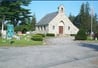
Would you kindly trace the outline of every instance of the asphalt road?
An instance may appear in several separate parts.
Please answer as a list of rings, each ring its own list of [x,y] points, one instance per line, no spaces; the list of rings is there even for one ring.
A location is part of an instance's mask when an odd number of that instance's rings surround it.
[[[55,38],[49,38],[45,40],[45,45],[43,46],[37,46],[21,47],[0,47],[0,68],[98,68],[98,62],[97,64],[98,56],[98,43],[93,43],[77,41],[74,41],[72,37],[59,37]]]

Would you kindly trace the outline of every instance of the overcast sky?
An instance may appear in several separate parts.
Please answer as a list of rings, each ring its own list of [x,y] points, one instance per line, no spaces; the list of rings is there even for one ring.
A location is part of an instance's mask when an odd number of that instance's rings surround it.
[[[63,4],[65,8],[65,13],[68,17],[71,12],[72,15],[76,15],[75,16],[79,13],[80,7],[82,3],[86,3],[87,1],[36,1],[32,1],[30,5],[27,7],[26,8],[30,9],[32,13],[32,15],[35,14],[36,16],[37,22],[44,16],[49,13],[58,11],[58,9],[57,9],[59,5]],[[94,9],[94,13],[97,13],[98,16],[98,1],[88,1],[89,3],[90,4],[90,8],[93,7]]]

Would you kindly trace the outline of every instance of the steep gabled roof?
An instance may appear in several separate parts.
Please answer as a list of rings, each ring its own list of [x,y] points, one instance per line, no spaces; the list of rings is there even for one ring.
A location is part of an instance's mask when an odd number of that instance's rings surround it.
[[[59,13],[57,12],[52,12],[54,13],[50,13],[45,16],[36,24],[37,26],[44,25],[48,25],[48,23]]]

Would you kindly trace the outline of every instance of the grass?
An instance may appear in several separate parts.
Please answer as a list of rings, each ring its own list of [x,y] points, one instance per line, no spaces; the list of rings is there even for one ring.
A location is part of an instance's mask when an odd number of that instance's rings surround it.
[[[20,47],[23,46],[29,46],[42,45],[43,43],[43,41],[34,41],[30,39],[31,37],[29,35],[29,38],[26,34],[25,36],[21,36],[21,39],[19,40],[13,39],[9,40],[0,38],[0,46],[16,46],[14,47],[18,46]]]
[[[98,43],[98,40],[94,40],[90,38],[92,37],[88,36],[87,39],[88,40],[84,40],[88,42],[93,42]]]
[[[28,40],[30,41],[24,40],[6,40],[2,39],[2,41],[0,38],[0,46],[31,46],[38,45],[42,45],[44,43],[41,41],[36,41]]]

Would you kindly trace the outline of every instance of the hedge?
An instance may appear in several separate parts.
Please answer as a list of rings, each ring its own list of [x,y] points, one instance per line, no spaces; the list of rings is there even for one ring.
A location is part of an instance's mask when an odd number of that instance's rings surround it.
[[[47,33],[46,36],[49,36],[54,37],[56,35],[52,33]]]
[[[43,41],[43,37],[40,35],[35,35],[37,34],[33,35],[31,39],[35,41]]]
[[[69,36],[76,36],[76,34],[72,34]]]
[[[42,35],[40,36],[45,37],[45,34],[38,33],[35,35]]]

